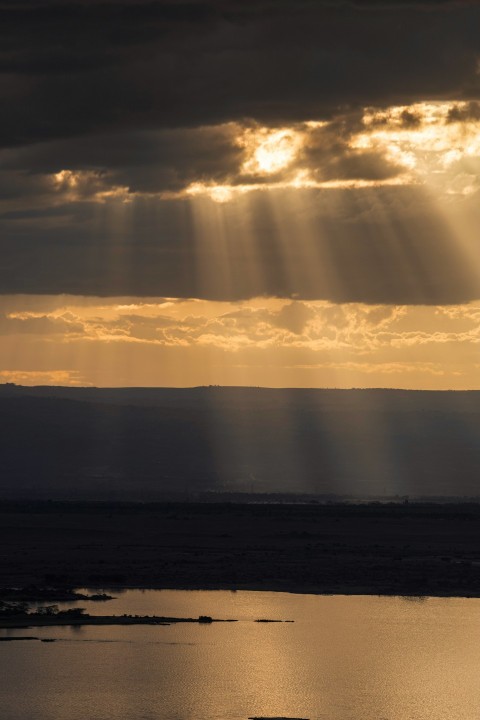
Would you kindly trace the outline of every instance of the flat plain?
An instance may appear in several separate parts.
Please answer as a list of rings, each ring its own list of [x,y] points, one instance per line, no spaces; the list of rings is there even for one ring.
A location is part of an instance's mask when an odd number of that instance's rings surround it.
[[[59,587],[216,588],[272,590],[319,593],[480,596],[480,504],[391,503],[353,504],[117,503],[23,503],[7,502],[0,504],[0,587],[51,586]]]

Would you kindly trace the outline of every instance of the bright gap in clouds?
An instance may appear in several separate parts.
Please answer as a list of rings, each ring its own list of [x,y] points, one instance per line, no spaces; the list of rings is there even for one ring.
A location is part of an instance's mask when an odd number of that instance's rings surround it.
[[[242,171],[246,173],[261,174],[272,174],[288,167],[295,160],[302,143],[302,134],[294,129],[286,129],[274,130],[260,129],[258,130],[247,130],[239,140],[239,144],[243,146],[248,154],[246,159],[242,166]]]
[[[217,202],[228,202],[239,194],[261,189],[343,188],[347,189],[399,185],[432,184],[438,191],[450,194],[471,194],[480,188],[477,164],[480,153],[480,112],[468,102],[431,102],[391,107],[386,109],[366,108],[359,124],[347,115],[339,119],[344,126],[340,137],[334,137],[336,118],[331,122],[312,121],[298,124],[290,128],[239,128],[237,143],[245,150],[245,159],[236,176],[228,183],[217,184],[209,180],[192,183],[184,190],[187,195],[205,195]],[[325,171],[322,162],[328,161],[328,145],[337,143],[340,138],[344,162],[357,162],[357,171],[349,171],[336,177]],[[378,164],[385,163],[385,172],[377,166],[377,175],[366,166],[374,158]],[[315,156],[321,160],[316,165]]]
[[[364,108],[360,113],[348,112],[328,120],[299,122],[289,126],[265,127],[250,121],[184,130],[184,141],[188,148],[202,147],[202,153],[225,153],[229,158],[223,169],[220,157],[199,167],[196,178],[182,178],[170,157],[166,163],[159,155],[159,177],[164,173],[167,183],[159,182],[159,188],[139,189],[125,177],[123,182],[110,170],[99,165],[89,168],[66,167],[50,175],[50,189],[60,202],[76,200],[106,202],[113,201],[130,202],[137,197],[147,196],[168,199],[204,196],[223,204],[249,192],[285,189],[350,189],[371,187],[428,185],[440,194],[472,194],[480,188],[478,167],[480,155],[480,106],[476,103],[441,101],[380,108]],[[158,131],[158,142],[169,147],[169,131]],[[155,134],[149,139],[155,156]],[[172,134],[171,142],[179,143],[178,137]]]

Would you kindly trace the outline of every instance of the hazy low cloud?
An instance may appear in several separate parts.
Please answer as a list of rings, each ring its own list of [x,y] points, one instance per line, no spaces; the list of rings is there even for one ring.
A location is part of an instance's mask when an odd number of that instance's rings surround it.
[[[77,298],[51,300],[51,310],[38,313],[31,309],[26,298],[7,298],[1,325],[0,362],[4,370],[0,377],[7,381],[33,383],[136,385],[190,385],[211,383],[315,386],[319,384],[340,387],[358,385],[443,388],[476,386],[480,332],[480,305],[422,307],[402,306],[377,306],[259,299],[246,303],[216,303],[194,300],[133,303],[127,298],[116,298],[115,302]]]
[[[335,304],[323,302],[285,302],[271,299],[262,304],[261,298],[246,304],[213,303],[204,301],[138,305],[133,314],[129,305],[118,302],[114,305],[57,306],[49,314],[20,309],[24,306],[20,298],[17,302],[18,309],[2,315],[0,326],[2,334],[36,334],[45,340],[54,335],[63,335],[62,342],[70,342],[78,340],[106,342],[117,341],[187,346],[194,346],[199,343],[212,344],[234,352],[245,347],[269,347],[277,345],[315,350],[336,350],[348,348],[361,354],[375,352],[382,347],[397,348],[454,342],[480,343],[480,307],[475,305],[445,307],[413,308],[406,306],[372,306],[356,304]]]
[[[84,332],[84,326],[71,316],[61,317],[54,317],[46,315],[35,314],[31,314],[27,312],[15,315],[0,315],[0,335],[26,334],[34,334],[43,336],[56,335],[65,336],[69,334],[73,334],[77,335]]]

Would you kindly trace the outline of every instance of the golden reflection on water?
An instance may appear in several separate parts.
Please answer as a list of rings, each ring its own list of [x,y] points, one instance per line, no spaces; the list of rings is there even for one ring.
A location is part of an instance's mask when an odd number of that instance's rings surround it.
[[[418,603],[399,598],[295,595],[278,593],[153,591],[130,591],[110,603],[108,612],[152,613],[197,616],[201,613],[240,619],[230,624],[82,628],[77,634],[66,628],[35,630],[34,635],[58,637],[58,643],[1,643],[3,676],[0,682],[4,715],[9,720],[94,720],[187,719],[207,718],[240,720],[252,716],[284,716],[340,720],[370,720],[374,718],[444,720],[476,720],[480,699],[478,676],[480,665],[480,600],[430,598]],[[254,623],[253,619],[294,619],[295,623]],[[105,614],[104,604],[95,610]]]

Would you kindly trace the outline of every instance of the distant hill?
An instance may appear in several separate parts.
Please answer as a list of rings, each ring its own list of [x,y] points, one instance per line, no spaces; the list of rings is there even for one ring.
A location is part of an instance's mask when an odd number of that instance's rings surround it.
[[[173,492],[196,494],[210,490],[221,492],[334,494],[360,497],[383,496],[480,496],[480,393],[383,390],[320,390],[206,387],[186,389],[156,388],[99,389],[95,388],[27,387],[0,384],[0,498],[123,500],[155,500]]]

